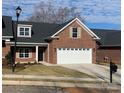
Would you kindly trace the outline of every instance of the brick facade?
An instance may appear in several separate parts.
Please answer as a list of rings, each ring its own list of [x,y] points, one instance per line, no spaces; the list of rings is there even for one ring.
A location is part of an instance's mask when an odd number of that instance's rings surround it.
[[[120,64],[121,55],[121,51],[120,47],[116,48],[112,47],[106,48],[98,48],[96,41],[96,40],[91,37],[87,31],[87,30],[82,27],[80,23],[76,22],[78,21],[76,20],[72,23],[61,32],[57,34],[57,37],[59,38],[55,38],[46,46],[48,47],[40,47],[39,45],[39,52],[42,52],[43,54],[43,61],[48,62],[52,64],[57,64],[57,48],[92,48],[92,63],[96,63],[96,60],[100,62],[104,62],[104,58],[107,57],[112,58],[112,60],[114,63],[118,63]],[[16,62],[20,62],[24,63],[31,62],[36,62],[36,46],[29,46],[31,47],[27,46],[28,47],[24,46],[24,47],[22,46],[17,48],[16,57]],[[80,38],[74,38],[70,37],[70,27],[79,28],[80,28],[81,32],[80,33]],[[29,50],[30,57],[28,58],[20,58],[19,55],[19,48],[28,48]],[[11,48],[11,52],[13,50],[11,46],[10,45],[10,44],[5,43],[5,45],[6,46],[2,47],[2,57],[5,58],[5,57],[8,53],[10,50]],[[2,42],[3,44],[3,41]]]
[[[97,51],[97,61],[100,62],[106,62],[105,57],[111,58],[112,60],[112,62],[119,64],[121,64],[121,49],[122,48],[118,47],[113,48],[115,47],[111,48],[113,47],[109,48],[99,48]]]
[[[92,56],[93,63],[97,62],[96,61],[96,42],[83,28],[76,22],[73,23],[65,29],[60,33],[59,33],[58,37],[59,35],[59,39],[54,39],[49,45],[49,57],[50,63],[55,64],[57,63],[57,48],[91,48],[93,49]],[[69,32],[69,28],[71,27],[80,27],[81,29],[81,38],[75,38],[77,39],[71,38],[70,37]]]
[[[36,47],[17,47],[16,58],[16,62],[26,63],[29,62],[34,62],[32,63],[36,62]],[[29,58],[20,58],[19,55],[19,49],[23,49],[21,48],[29,49]],[[43,53],[43,61],[47,61],[47,54],[46,47],[40,47],[39,45],[38,50],[39,52]]]

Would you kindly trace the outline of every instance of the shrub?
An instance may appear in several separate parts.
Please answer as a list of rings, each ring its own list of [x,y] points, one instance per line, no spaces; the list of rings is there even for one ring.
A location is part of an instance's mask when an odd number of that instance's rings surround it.
[[[13,60],[12,59],[12,54],[13,53],[9,52],[8,53],[5,57],[8,63],[8,64],[12,64]]]

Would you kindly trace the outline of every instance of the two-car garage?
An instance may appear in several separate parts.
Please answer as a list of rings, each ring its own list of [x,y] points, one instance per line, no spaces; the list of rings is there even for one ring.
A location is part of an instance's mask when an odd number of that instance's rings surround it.
[[[57,48],[57,64],[77,64],[88,63],[92,63],[92,49],[90,48]]]

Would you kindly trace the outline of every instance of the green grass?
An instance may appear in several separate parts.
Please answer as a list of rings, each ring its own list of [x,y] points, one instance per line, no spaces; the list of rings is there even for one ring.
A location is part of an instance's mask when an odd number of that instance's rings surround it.
[[[45,66],[41,64],[36,64],[34,65],[20,65],[18,66],[17,64],[17,66],[14,73],[12,73],[12,71],[10,67],[3,67],[2,72],[4,74],[13,74],[28,75],[42,75],[53,76],[68,77],[78,77],[79,78],[83,77],[87,78],[85,77],[93,78],[95,78],[85,73],[83,73],[73,70],[58,66]]]

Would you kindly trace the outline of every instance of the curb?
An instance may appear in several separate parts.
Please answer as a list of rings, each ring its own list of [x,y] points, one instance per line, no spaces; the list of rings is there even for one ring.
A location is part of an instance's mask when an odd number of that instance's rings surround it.
[[[54,80],[68,80],[81,81],[95,82],[97,81],[98,82],[104,82],[104,80],[99,78],[98,79],[96,78],[82,78],[68,77],[63,77],[49,76],[40,76],[36,75],[38,76],[32,75],[17,75],[5,74],[7,75],[2,75],[3,80],[4,78],[13,79],[19,79],[17,78],[26,79],[33,79],[42,80],[47,79],[51,80],[49,79]]]
[[[52,86],[57,87],[79,87],[94,88],[100,88],[111,89],[115,89],[116,90],[121,89],[121,87],[117,85],[107,84],[102,83],[104,84],[90,84],[82,83],[84,84],[80,83],[69,83],[57,82],[53,82],[39,81],[21,81],[7,80],[3,80],[2,83],[2,85],[28,85],[32,86],[30,85],[41,86],[50,86],[54,87]]]

